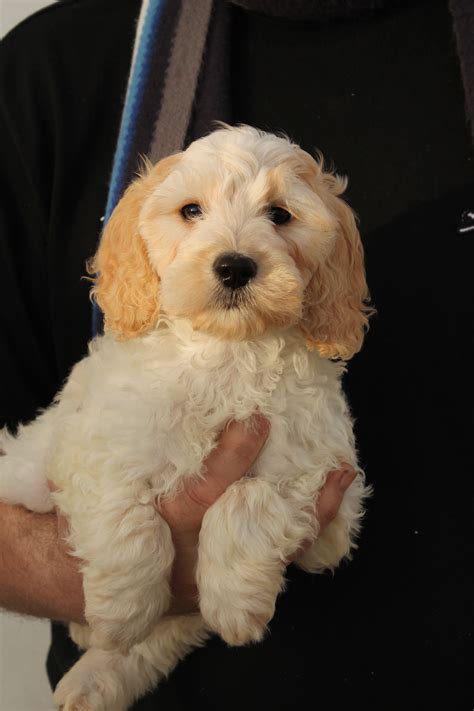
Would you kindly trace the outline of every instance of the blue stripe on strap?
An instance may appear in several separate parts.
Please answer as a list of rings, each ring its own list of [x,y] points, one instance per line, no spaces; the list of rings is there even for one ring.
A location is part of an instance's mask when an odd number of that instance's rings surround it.
[[[150,70],[154,43],[158,35],[158,27],[162,16],[165,0],[149,0],[148,5],[140,34],[136,39],[137,45],[135,60],[129,82],[114,159],[104,221],[105,226],[122,195],[130,178],[126,173],[126,169],[129,164],[137,123]],[[93,301],[92,332],[94,336],[102,331],[103,320],[102,313],[97,304]]]

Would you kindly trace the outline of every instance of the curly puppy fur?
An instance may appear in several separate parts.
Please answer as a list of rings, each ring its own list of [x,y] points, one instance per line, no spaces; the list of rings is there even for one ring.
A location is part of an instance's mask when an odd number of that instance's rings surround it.
[[[296,552],[302,539],[314,540],[298,563],[311,573],[334,568],[354,547],[367,491],[357,459],[350,415],[340,384],[345,361],[360,349],[370,310],[363,263],[363,252],[353,213],[340,197],[346,182],[287,139],[242,126],[224,127],[148,169],[127,190],[108,223],[90,269],[97,275],[92,293],[105,314],[105,333],[91,342],[88,356],[77,364],[52,406],[14,437],[3,431],[0,467],[0,499],[43,513],[57,506],[70,520],[70,547],[82,561],[88,626],[71,625],[71,635],[87,652],[58,685],[54,699],[66,710],[121,711],[157,683],[182,657],[214,631],[233,646],[261,640],[284,582],[285,561]],[[229,489],[206,513],[201,530],[197,574],[201,614],[163,618],[170,604],[170,575],[174,554],[170,530],[153,506],[154,497],[176,494],[187,477],[199,477],[222,429],[232,420],[248,420],[257,410],[271,420],[271,434],[252,471]],[[359,472],[334,520],[320,536],[309,511],[330,470],[345,460]],[[228,289],[212,267],[225,253],[251,257],[258,270],[242,288]],[[290,217],[281,223],[274,219],[274,208],[284,208]],[[182,207],[191,204],[200,206],[193,216],[183,216]],[[52,496],[47,489],[48,477],[58,489]]]

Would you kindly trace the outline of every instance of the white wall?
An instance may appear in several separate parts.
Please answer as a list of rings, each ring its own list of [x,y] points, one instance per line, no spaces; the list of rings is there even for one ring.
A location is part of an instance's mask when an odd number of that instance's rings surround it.
[[[46,655],[50,640],[49,622],[20,617],[3,611],[0,615],[0,711],[52,711],[56,708],[52,700],[52,696],[45,670]]]
[[[0,36],[3,36],[17,24],[29,15],[48,5],[53,4],[54,0],[0,0]]]

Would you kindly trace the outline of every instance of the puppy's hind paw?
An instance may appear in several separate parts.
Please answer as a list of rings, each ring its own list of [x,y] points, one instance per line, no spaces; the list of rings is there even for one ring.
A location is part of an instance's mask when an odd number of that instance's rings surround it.
[[[66,684],[61,681],[56,690],[53,697],[54,701],[62,711],[112,711],[112,707],[104,705],[106,700],[99,694],[99,690],[80,688],[76,690],[68,689]]]
[[[64,703],[59,702],[59,698],[55,695],[54,700],[58,706],[62,711],[98,711],[98,709],[104,707],[99,707],[91,706],[87,696],[69,695],[71,696],[66,697]]]
[[[119,665],[113,658],[108,659],[106,654],[98,650],[89,650],[83,656],[62,679],[57,686],[53,696],[54,701],[62,711],[126,711],[128,706],[120,678],[118,677]]]

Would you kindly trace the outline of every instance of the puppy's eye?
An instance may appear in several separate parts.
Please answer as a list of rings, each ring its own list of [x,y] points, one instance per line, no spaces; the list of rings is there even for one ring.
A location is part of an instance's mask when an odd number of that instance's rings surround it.
[[[192,220],[198,218],[202,215],[202,210],[199,204],[192,203],[186,205],[182,207],[180,211],[182,216],[187,220]]]
[[[292,215],[288,211],[281,207],[276,206],[272,206],[269,211],[269,216],[271,220],[274,224],[280,225],[284,224],[288,222],[292,219]]]

